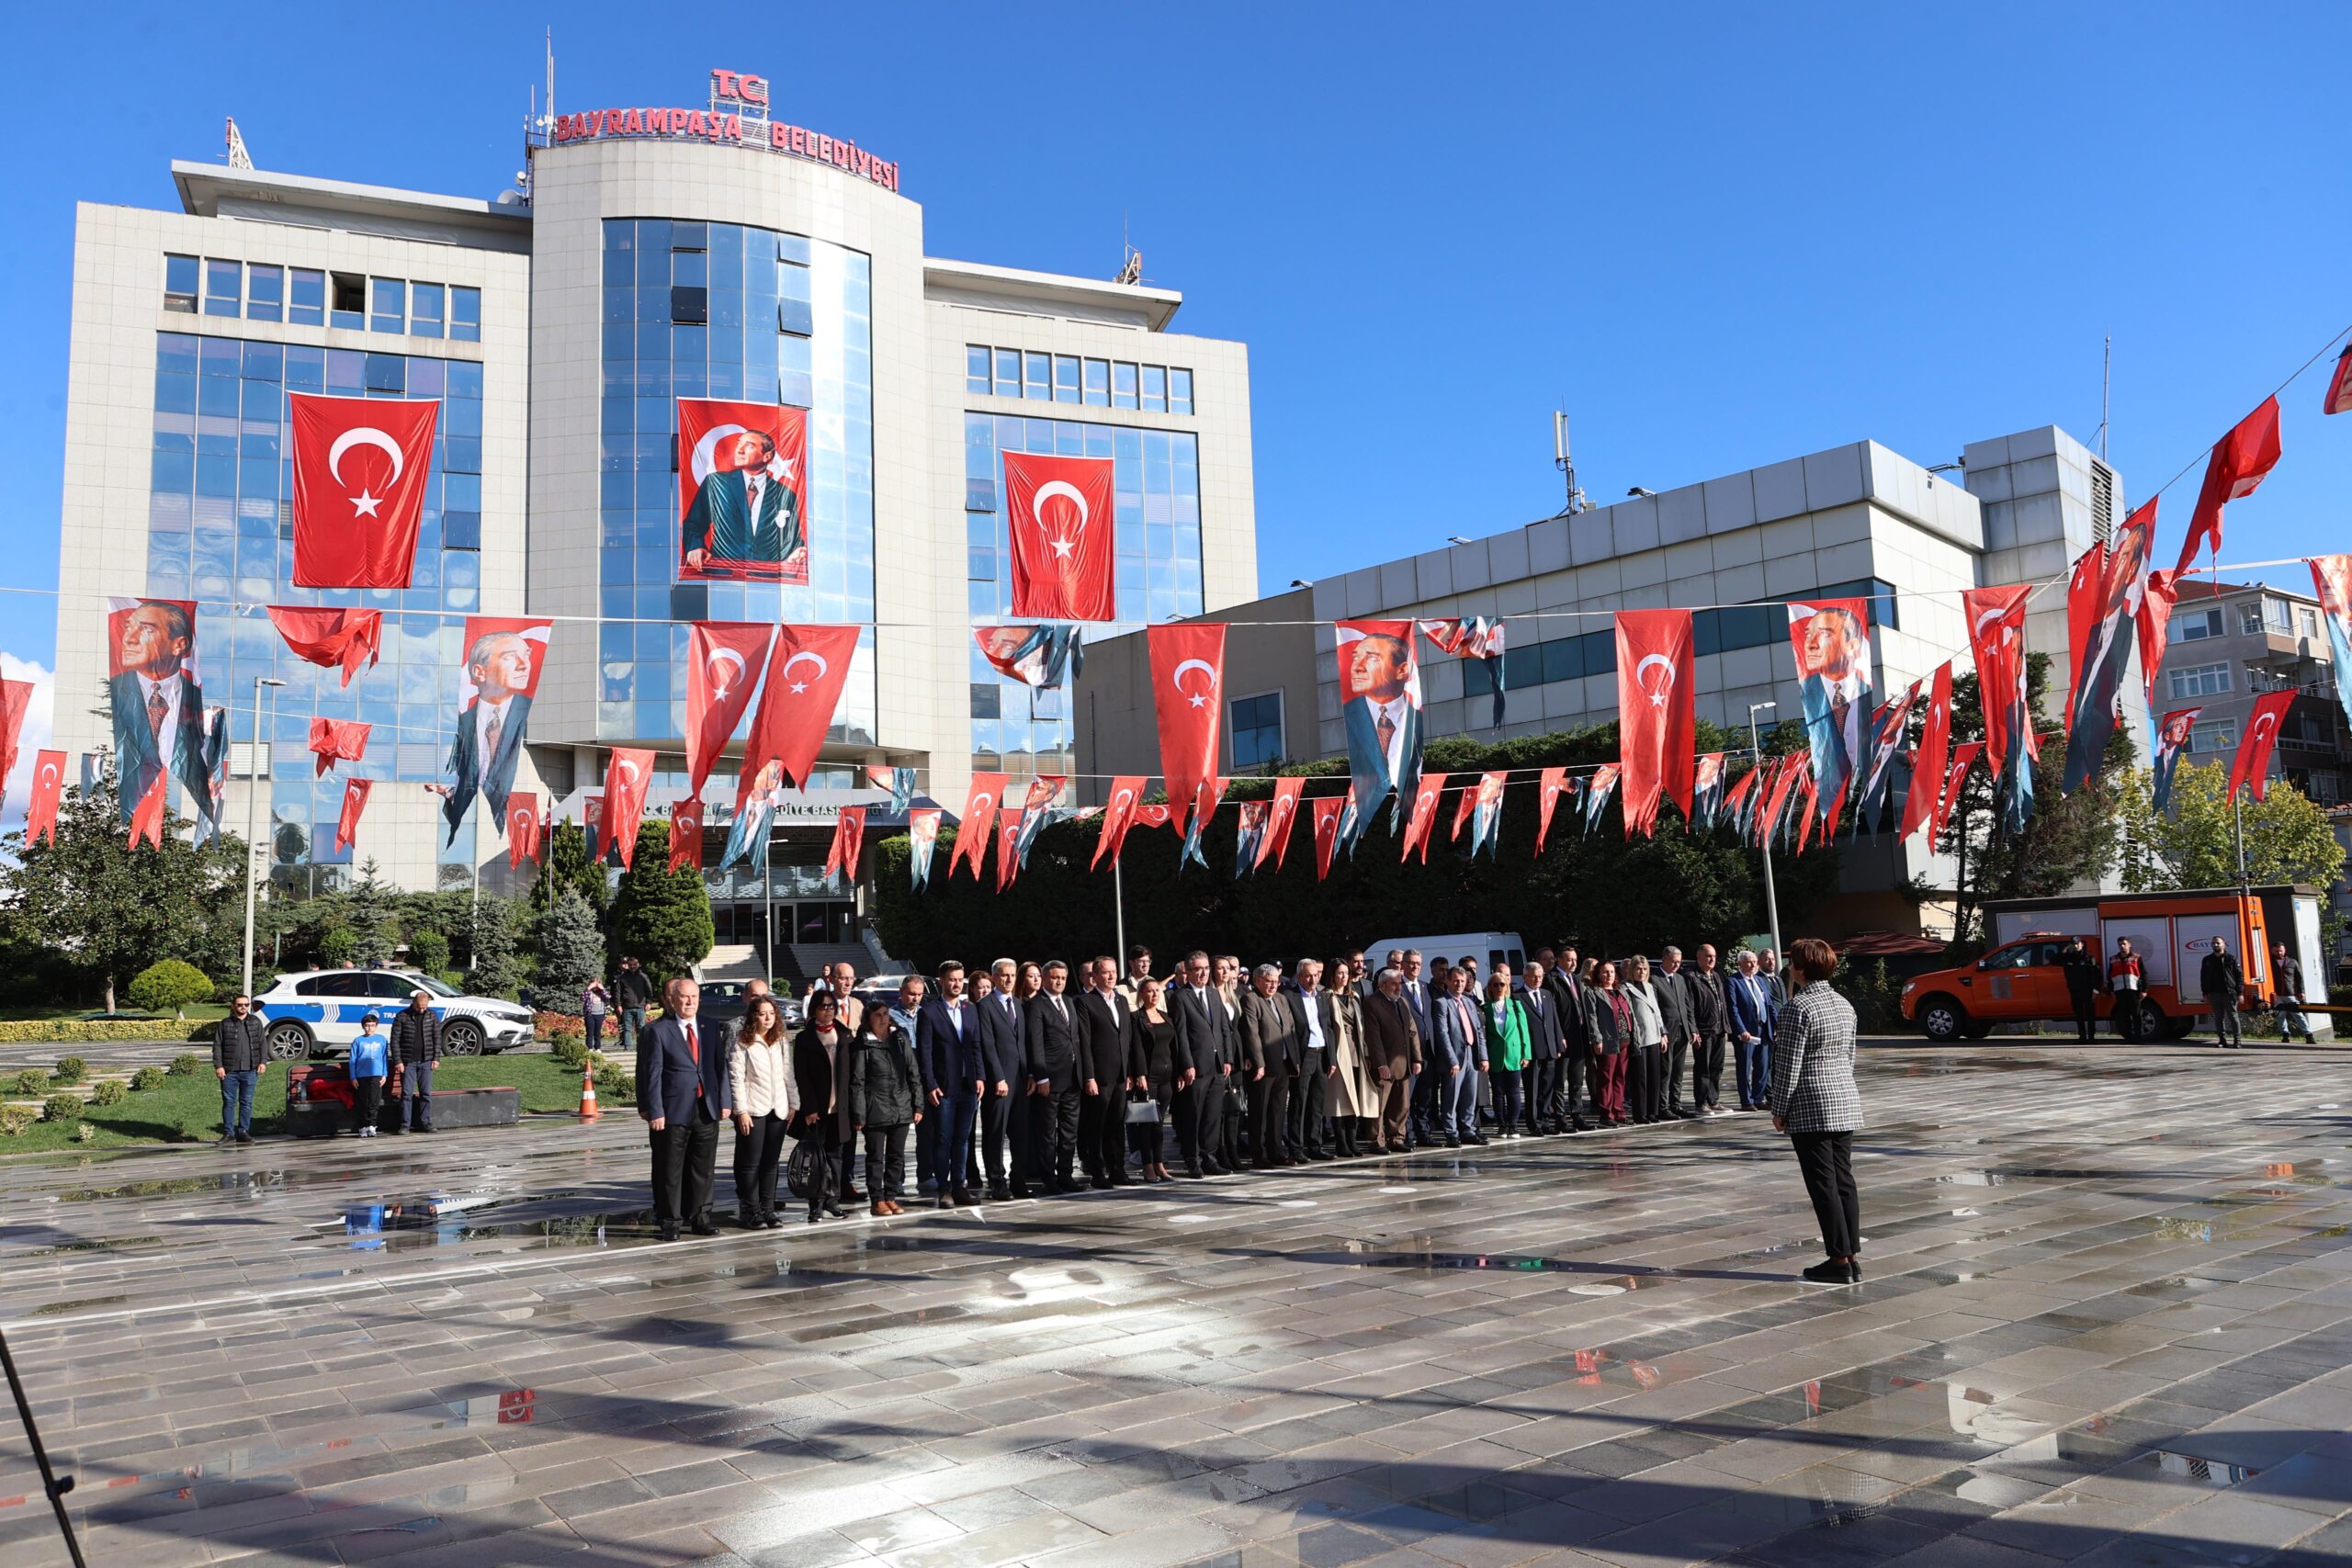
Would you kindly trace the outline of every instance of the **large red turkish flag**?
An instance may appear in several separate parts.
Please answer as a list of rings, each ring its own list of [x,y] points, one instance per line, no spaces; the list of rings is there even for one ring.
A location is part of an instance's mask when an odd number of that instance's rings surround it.
[[[1216,773],[1223,709],[1222,675],[1227,626],[1219,622],[1150,626],[1147,630],[1163,774],[1178,832],[1187,830],[1200,785]]]
[[[334,852],[339,854],[348,852],[356,840],[356,830],[372,786],[372,780],[365,778],[347,779],[334,841]]]
[[[834,834],[830,845],[824,873],[829,881],[839,872],[842,879],[841,886],[854,890],[855,886],[866,815],[865,807],[846,805],[840,809]]]
[[[1615,616],[1623,795],[1621,802],[1626,835],[1653,833],[1660,797],[1671,797],[1688,818],[1695,779],[1694,639],[1692,615],[1689,610],[1619,611]]]
[[[270,620],[289,649],[306,661],[325,668],[341,668],[343,687],[364,667],[373,667],[378,661],[380,646],[382,612],[375,609],[272,606],[266,607]]]
[[[1013,615],[1053,620],[1114,620],[1113,458],[1067,457],[1003,453]]]
[[[1409,857],[1416,847],[1420,848],[1422,863],[1426,865],[1428,844],[1432,832],[1440,797],[1447,777],[1444,773],[1425,773],[1419,780],[1406,825],[1399,862]]]
[[[439,404],[435,400],[367,399],[293,393],[288,397],[292,453],[291,506],[294,545],[291,578],[296,586],[317,588],[407,588],[411,581]]]
[[[1336,847],[1340,818],[1347,803],[1345,797],[1323,796],[1312,801],[1317,882],[1327,879]]]
[[[957,865],[969,859],[973,878],[979,879],[989,842],[989,833],[1010,776],[1002,773],[975,773],[972,776],[948,870],[951,878]]]
[[[314,717],[310,724],[308,747],[317,757],[314,777],[323,776],[338,761],[356,761],[364,759],[371,728],[369,723]]]
[[[1544,767],[1539,775],[1539,823],[1534,848],[1534,855],[1540,858],[1545,844],[1558,802],[1568,788],[1566,766]]]
[[[774,760],[797,787],[806,788],[809,772],[831,725],[855,652],[859,628],[854,626],[804,626],[786,624],[776,628],[760,702],[747,739],[743,770],[748,777]]]
[[[673,875],[685,867],[699,868],[703,863],[703,804],[697,795],[676,802],[672,808],[668,847],[668,872]]]
[[[2275,394],[2243,420],[2214,446],[2175,572],[2188,569],[2200,548],[2208,545],[2217,558],[2222,547],[2223,508],[2227,502],[2251,495],[2282,456],[2279,407]]]
[[[697,622],[692,625],[688,648],[685,738],[689,751],[690,789],[697,795],[751,703],[775,627],[763,624]]]
[[[1899,837],[1905,839],[1935,822],[1950,747],[1952,691],[1952,666],[1949,660],[1938,667],[1932,678],[1919,747],[1905,804]],[[1934,835],[1931,829],[1928,847],[1932,853],[1935,848]]]
[[[53,846],[55,841],[55,820],[61,795],[67,756],[63,750],[41,750],[36,755],[25,833],[26,845],[40,839]]]
[[[631,866],[648,790],[654,772],[655,753],[648,749],[615,748],[610,754],[605,784],[605,828],[607,840],[617,849],[620,866],[626,870]]]
[[[2256,802],[2265,800],[2269,762],[2284,718],[2298,693],[2290,689],[2266,694],[2256,700],[2232,763],[2227,799],[2234,800],[2241,787],[2248,787]]]

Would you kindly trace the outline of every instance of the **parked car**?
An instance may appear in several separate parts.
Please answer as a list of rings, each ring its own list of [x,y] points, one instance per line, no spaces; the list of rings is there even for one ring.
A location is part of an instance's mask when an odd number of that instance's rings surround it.
[[[271,1057],[283,1061],[347,1054],[367,1012],[375,1011],[388,1032],[392,1013],[407,1005],[419,988],[430,994],[429,1009],[441,1020],[443,1050],[448,1055],[492,1055],[527,1045],[533,1038],[534,1013],[514,1001],[464,995],[434,976],[405,970],[339,969],[286,974],[254,999],[256,1012],[264,1021]]]

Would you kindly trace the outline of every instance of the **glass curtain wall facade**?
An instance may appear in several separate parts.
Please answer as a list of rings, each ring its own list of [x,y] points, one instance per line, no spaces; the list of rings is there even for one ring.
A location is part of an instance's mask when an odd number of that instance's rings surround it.
[[[974,626],[1002,624],[1011,618],[1009,537],[1001,485],[1004,451],[1113,458],[1117,623],[1086,625],[1080,629],[1088,640],[1109,637],[1178,615],[1198,615],[1203,605],[1198,448],[1193,434],[969,412],[965,415],[968,610]],[[1075,767],[1072,720],[1065,691],[1035,691],[998,672],[973,646],[970,650],[972,767],[1001,771],[1012,758],[1030,760],[1037,773],[1069,773]]]
[[[859,251],[746,225],[615,218],[604,223],[600,517],[599,739],[616,741],[684,734],[684,664],[691,620],[867,624],[875,615],[870,259]],[[778,402],[808,408],[808,585],[677,581],[676,399],[685,397]],[[868,627],[829,740],[870,742],[876,730],[873,633]],[[724,819],[732,789],[714,790],[713,820]]]
[[[344,788],[339,773],[315,781],[306,738],[314,716],[370,723],[368,774],[408,782],[437,780],[455,723],[463,617],[479,608],[483,369],[479,362],[165,333],[158,334],[146,587],[152,596],[196,601],[198,663],[209,705],[228,706],[232,742],[255,739],[254,678],[282,680],[270,728],[271,879],[300,896],[332,890],[345,880],[332,846]],[[441,400],[413,583],[408,590],[308,590],[291,585],[290,436],[287,425],[288,392]],[[380,663],[341,686],[341,672],[304,663],[285,648],[265,613],[268,604],[366,605],[386,611]],[[477,809],[441,854],[445,876],[469,876]]]

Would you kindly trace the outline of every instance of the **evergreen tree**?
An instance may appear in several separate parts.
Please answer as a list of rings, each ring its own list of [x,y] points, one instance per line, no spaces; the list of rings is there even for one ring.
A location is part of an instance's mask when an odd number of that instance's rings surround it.
[[[548,856],[548,872],[534,881],[530,897],[534,909],[543,910],[548,907],[549,889],[571,886],[580,893],[602,923],[611,904],[611,885],[605,865],[588,860],[585,830],[580,824],[557,823],[550,831],[544,852]]]
[[[508,900],[484,893],[475,909],[471,926],[472,967],[468,987],[476,995],[503,997],[513,994],[522,976],[517,959],[514,911]]]
[[[539,915],[536,931],[538,967],[535,994],[549,1010],[570,1013],[578,1010],[581,993],[590,981],[605,974],[605,943],[593,911],[575,887],[560,886],[552,906]]]
[[[623,874],[611,912],[611,946],[620,954],[636,956],[657,983],[684,975],[708,954],[715,941],[715,927],[706,886],[699,871],[689,865],[673,875],[668,872],[668,822],[650,821],[641,824],[630,870]]]
[[[359,874],[344,902],[346,920],[354,941],[354,961],[361,966],[373,968],[390,965],[394,955],[392,890],[381,881],[378,863],[371,856],[360,865]]]

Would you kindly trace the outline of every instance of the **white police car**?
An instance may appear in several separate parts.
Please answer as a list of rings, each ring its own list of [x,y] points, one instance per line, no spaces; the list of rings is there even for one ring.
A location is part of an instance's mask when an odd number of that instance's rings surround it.
[[[346,1054],[368,1012],[379,1013],[380,1030],[389,1035],[392,1013],[408,1006],[414,991],[429,992],[428,1007],[442,1021],[442,1051],[448,1055],[492,1055],[530,1043],[535,1020],[531,1010],[509,1000],[465,996],[433,976],[404,970],[339,969],[288,974],[254,999],[256,1011],[265,1022],[269,1055],[276,1060],[296,1060],[324,1054]]]

